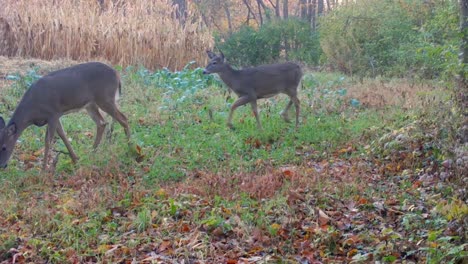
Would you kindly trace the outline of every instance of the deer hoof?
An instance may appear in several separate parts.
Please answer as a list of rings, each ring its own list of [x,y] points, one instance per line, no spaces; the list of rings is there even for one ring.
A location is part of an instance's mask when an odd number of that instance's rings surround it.
[[[285,122],[290,123],[291,122],[288,115],[284,113],[281,114],[281,115]]]

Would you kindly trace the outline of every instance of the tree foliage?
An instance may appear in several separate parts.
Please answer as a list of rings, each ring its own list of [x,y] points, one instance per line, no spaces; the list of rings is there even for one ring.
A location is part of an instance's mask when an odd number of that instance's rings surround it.
[[[268,22],[256,29],[249,26],[242,27],[231,35],[225,37],[218,35],[215,39],[217,48],[224,52],[226,56],[233,64],[241,66],[256,65],[275,62],[286,59],[291,60],[297,60],[314,65],[318,63],[321,52],[319,44],[318,34],[312,32],[310,24],[305,21],[295,18],[291,18],[286,20],[273,20]]]
[[[322,19],[320,28],[321,46],[328,62],[334,67],[344,72],[366,76],[384,75],[389,76],[402,76],[415,75],[432,78],[447,77],[454,73],[459,65],[457,59],[457,50],[459,41],[457,1],[453,0],[445,1],[386,1],[362,0],[335,9]]]

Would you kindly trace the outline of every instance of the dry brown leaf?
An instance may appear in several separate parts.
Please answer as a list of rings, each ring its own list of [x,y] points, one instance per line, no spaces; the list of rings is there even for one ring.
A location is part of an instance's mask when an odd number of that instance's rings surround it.
[[[171,241],[167,240],[164,240],[159,246],[158,248],[158,252],[162,252],[167,250],[171,248],[172,246],[172,245]]]
[[[320,209],[318,211],[318,222],[320,226],[323,226],[328,224],[330,220],[330,217],[324,212]]]

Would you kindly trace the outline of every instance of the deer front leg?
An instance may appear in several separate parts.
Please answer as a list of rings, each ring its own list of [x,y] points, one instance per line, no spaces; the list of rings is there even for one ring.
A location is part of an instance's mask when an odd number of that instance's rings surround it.
[[[76,163],[78,159],[78,158],[74,152],[70,143],[67,138],[60,121],[60,119],[57,124],[57,132],[60,137],[64,143],[66,147],[73,162],[74,163]]]
[[[238,98],[231,107],[227,123],[227,126],[231,129],[233,129],[234,128],[232,124],[232,119],[234,111],[239,107],[246,104],[253,99],[250,98],[252,97],[247,96],[243,96],[239,98]]]
[[[252,109],[253,112],[256,119],[258,129],[261,130],[263,130],[262,126],[260,122],[258,111],[257,102],[256,100],[250,102]]]
[[[48,124],[46,132],[45,141],[45,146],[43,162],[43,166],[42,171],[46,171],[48,162],[50,146],[52,142],[53,137],[54,137],[57,126],[58,119],[53,119],[48,121]]]

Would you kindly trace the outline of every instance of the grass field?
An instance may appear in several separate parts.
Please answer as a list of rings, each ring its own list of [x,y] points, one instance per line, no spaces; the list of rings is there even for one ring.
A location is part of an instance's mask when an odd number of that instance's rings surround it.
[[[442,147],[430,142],[435,138],[443,142],[451,134],[426,134],[434,124],[421,117],[448,119],[441,109],[449,109],[448,97],[442,88],[431,82],[412,83],[405,80],[366,80],[362,83],[336,73],[306,72],[300,92],[302,110],[299,130],[281,119],[279,114],[287,102],[286,95],[265,100],[259,105],[264,132],[258,131],[249,107],[236,110],[233,131],[225,125],[230,104],[236,99],[214,76],[204,76],[199,68],[190,65],[178,72],[163,70],[152,72],[142,67],[118,68],[124,83],[120,105],[130,122],[133,147],[128,149],[122,128],[116,123],[112,135],[96,151],[92,150],[95,123],[83,112],[62,117],[63,125],[80,160],[77,165],[72,164],[61,141],[57,140],[54,147],[55,173],[40,174],[45,128],[31,127],[22,135],[7,170],[0,172],[0,263],[20,262],[79,263],[88,262],[111,263],[258,263],[338,263],[406,260],[410,263],[454,261],[467,255],[462,232],[450,229],[449,224],[467,214],[466,204],[457,198],[458,190],[450,186],[433,184],[442,179],[440,167],[447,158],[441,154]],[[22,94],[33,81],[49,70],[38,67],[6,71],[0,92],[0,113],[8,119]]]

